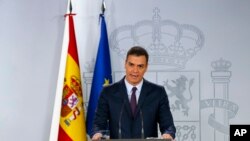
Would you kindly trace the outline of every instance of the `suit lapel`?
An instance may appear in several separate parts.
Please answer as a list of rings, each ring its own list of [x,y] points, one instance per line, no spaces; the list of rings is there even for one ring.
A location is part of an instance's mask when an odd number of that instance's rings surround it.
[[[146,98],[149,93],[150,88],[151,90],[150,84],[149,86],[147,80],[144,79],[143,84],[141,90],[141,91],[138,102],[137,106],[136,115],[138,114],[138,113],[141,109]]]

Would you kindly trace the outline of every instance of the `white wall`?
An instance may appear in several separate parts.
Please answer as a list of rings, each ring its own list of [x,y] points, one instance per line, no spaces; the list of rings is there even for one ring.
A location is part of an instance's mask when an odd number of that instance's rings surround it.
[[[58,71],[64,24],[63,15],[65,12],[67,1],[56,0],[50,1],[29,0],[15,1],[5,1],[1,0],[0,3],[1,14],[0,31],[0,62],[1,66],[0,71],[0,87],[2,92],[0,94],[1,104],[0,109],[1,113],[0,118],[0,136],[2,141],[27,140],[42,140],[40,141],[48,140],[52,111],[57,75]]]
[[[112,64],[112,69],[115,81],[119,80],[123,73],[123,60],[120,49],[125,49],[131,45],[138,44],[148,47],[152,42],[152,32],[162,36],[161,43],[168,47],[172,42],[165,33],[174,34],[177,29],[182,30],[187,40],[203,37],[202,45],[195,55],[189,58],[182,68],[174,68],[167,64],[159,64],[153,61],[145,78],[160,84],[167,80],[171,86],[175,86],[172,82],[182,75],[186,77],[188,82],[194,79],[191,89],[194,98],[186,104],[190,109],[186,117],[179,108],[172,112],[180,133],[188,135],[188,141],[192,134],[196,136],[195,141],[217,141],[228,140],[228,136],[220,131],[222,127],[215,127],[208,121],[211,121],[210,115],[214,113],[225,113],[215,117],[213,121],[219,121],[218,125],[239,124],[250,124],[249,104],[250,64],[249,48],[250,18],[250,1],[244,0],[239,1],[229,0],[218,1],[214,0],[201,1],[195,0],[190,1],[150,0],[106,0],[106,19],[110,42],[110,49]],[[66,11],[67,0],[55,0],[29,0],[15,1],[0,0],[1,17],[0,28],[0,97],[0,137],[2,141],[43,141],[48,140],[52,115],[59,62],[63,34],[64,22],[63,16]],[[75,22],[80,62],[84,80],[91,78],[99,37],[98,17],[101,1],[85,0],[87,1],[73,0],[73,9],[76,14]],[[222,58],[232,65],[227,71],[220,71],[219,75],[232,74],[227,83],[225,79],[216,85],[213,81],[214,70],[210,64]],[[144,21],[157,22],[153,18],[155,8],[159,9],[158,17],[160,21],[157,25],[158,29],[162,22],[168,23],[173,22],[177,25],[174,27],[161,27],[159,32],[153,32],[152,26],[143,27]],[[209,99],[213,100],[220,99],[226,103],[223,107],[217,107],[213,104],[206,107],[201,103]],[[239,107],[233,118],[228,118],[226,104]],[[91,83],[83,82],[86,102],[87,101]],[[174,94],[170,99],[171,105],[175,107],[175,101],[179,100]],[[184,48],[193,47],[190,42],[181,42]],[[199,30],[183,30],[185,24]],[[138,40],[129,33],[136,30]],[[184,130],[184,126],[196,128],[192,129]],[[122,29],[129,24],[129,28],[124,31]],[[168,58],[167,54],[162,54],[163,58]],[[170,95],[172,91],[166,88]],[[115,46],[114,42],[120,43]],[[128,37],[124,39],[120,37]]]

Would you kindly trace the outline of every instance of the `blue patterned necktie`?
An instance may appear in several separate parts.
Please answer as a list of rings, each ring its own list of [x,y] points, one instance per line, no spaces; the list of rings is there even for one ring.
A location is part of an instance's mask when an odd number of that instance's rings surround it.
[[[131,108],[133,116],[135,116],[136,107],[137,103],[136,98],[136,93],[135,95],[137,88],[135,87],[132,88],[132,93],[130,103]]]

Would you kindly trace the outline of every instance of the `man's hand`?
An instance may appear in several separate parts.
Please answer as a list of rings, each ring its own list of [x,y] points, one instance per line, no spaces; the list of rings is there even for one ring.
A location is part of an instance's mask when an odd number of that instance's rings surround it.
[[[169,134],[163,134],[162,137],[164,139],[171,139],[173,141],[173,139],[171,135]]]
[[[93,135],[95,136],[92,137],[92,141],[100,141],[102,136],[102,134],[101,133],[97,133]]]

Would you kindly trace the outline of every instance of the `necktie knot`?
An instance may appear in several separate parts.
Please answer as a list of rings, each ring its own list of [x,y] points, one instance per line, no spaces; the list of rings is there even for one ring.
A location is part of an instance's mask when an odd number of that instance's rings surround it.
[[[132,93],[135,93],[137,89],[138,88],[134,87],[132,89]]]
[[[136,94],[135,94],[137,89],[138,88],[134,87],[132,88],[132,92],[130,104],[133,116],[135,116],[136,106],[137,105],[136,98]]]

